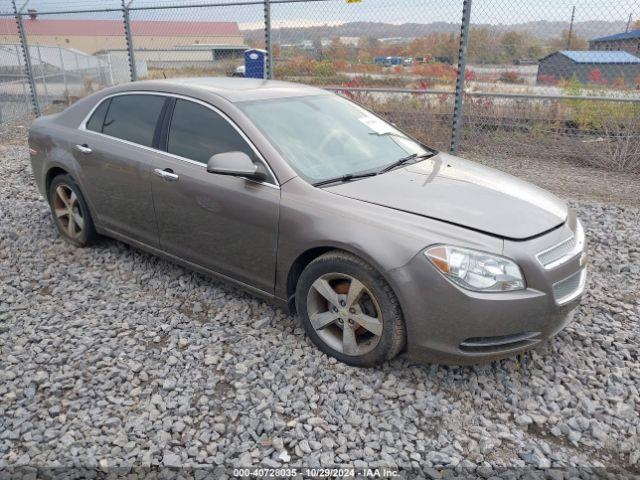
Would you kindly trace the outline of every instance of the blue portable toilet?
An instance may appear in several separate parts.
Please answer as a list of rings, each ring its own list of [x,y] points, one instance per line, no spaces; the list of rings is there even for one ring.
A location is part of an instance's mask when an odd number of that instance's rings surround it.
[[[248,78],[266,78],[266,51],[261,49],[249,49],[244,52],[245,66],[245,72],[244,76]]]

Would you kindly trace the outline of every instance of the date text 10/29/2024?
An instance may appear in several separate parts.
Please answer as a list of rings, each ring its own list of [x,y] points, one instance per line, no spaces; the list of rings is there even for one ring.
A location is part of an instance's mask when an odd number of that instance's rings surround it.
[[[399,470],[391,468],[288,468],[284,467],[280,468],[255,468],[238,468],[233,470],[233,476],[237,478],[376,478],[380,479],[389,478],[397,478],[401,476]]]

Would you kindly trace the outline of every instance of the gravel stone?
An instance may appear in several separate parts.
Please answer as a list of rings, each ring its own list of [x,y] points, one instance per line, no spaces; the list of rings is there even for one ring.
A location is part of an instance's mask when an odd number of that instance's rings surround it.
[[[182,462],[180,456],[175,454],[171,452],[165,452],[163,456],[163,460],[162,462],[164,466],[178,468],[182,466]]]
[[[286,450],[284,450],[280,452],[278,456],[278,459],[285,463],[286,463],[290,462],[291,458],[291,457]]]
[[[515,419],[516,424],[521,425],[528,425],[534,422],[530,415],[524,414],[522,414],[518,416]]]
[[[178,364],[178,359],[174,356],[172,355],[167,358],[167,365],[172,366],[174,366]]]
[[[282,440],[282,439],[275,437],[272,441],[272,445],[275,450],[279,452],[283,451],[284,449],[284,444]]]
[[[22,465],[168,466],[205,465],[213,467],[285,465],[370,467],[396,465],[415,468],[417,478],[449,478],[467,471],[482,477],[515,478],[543,467],[548,478],[581,478],[580,469],[602,467],[637,473],[640,466],[640,357],[640,211],[636,207],[593,202],[583,195],[571,203],[586,227],[589,253],[588,289],[572,323],[543,346],[519,357],[467,368],[415,364],[402,356],[376,369],[354,369],[329,358],[312,346],[295,318],[253,296],[106,237],[90,248],[76,249],[61,241],[51,221],[49,209],[34,186],[25,139],[26,129],[1,126],[0,167],[0,377],[0,468]],[[576,177],[559,171],[550,181],[561,194],[560,181],[572,186]],[[545,175],[532,178],[545,188]],[[626,185],[640,180],[627,175]]]
[[[527,464],[532,465],[539,469],[549,469],[551,466],[551,461],[547,458],[539,451],[535,450],[534,452],[528,453],[521,455],[521,457]]]
[[[426,459],[434,465],[448,465],[451,461],[451,457],[443,452],[432,451],[427,453]]]
[[[308,441],[303,439],[298,445],[303,453],[308,454],[312,452],[311,448],[309,445]]]

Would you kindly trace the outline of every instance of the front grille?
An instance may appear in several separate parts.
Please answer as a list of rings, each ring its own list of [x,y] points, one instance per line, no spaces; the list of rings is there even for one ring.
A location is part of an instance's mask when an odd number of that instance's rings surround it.
[[[536,342],[539,338],[540,332],[521,332],[516,334],[500,336],[482,337],[473,337],[465,339],[460,345],[460,349],[469,352],[482,352],[486,353],[507,350],[526,346]]]
[[[538,254],[538,259],[543,266],[547,268],[562,259],[576,249],[576,244],[575,237],[574,235],[561,243],[542,253]]]
[[[574,258],[585,250],[585,234],[581,222],[577,221],[574,235],[551,247],[537,254],[536,256],[541,265],[548,270],[552,269]]]
[[[553,287],[554,298],[558,304],[563,304],[572,300],[581,294],[584,289],[586,278],[586,269],[582,269],[568,277],[554,284]]]

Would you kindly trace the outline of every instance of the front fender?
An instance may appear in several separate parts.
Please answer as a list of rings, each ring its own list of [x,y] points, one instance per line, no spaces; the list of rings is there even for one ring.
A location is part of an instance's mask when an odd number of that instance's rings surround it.
[[[277,297],[286,298],[289,270],[302,253],[314,248],[336,248],[350,252],[371,264],[395,288],[393,278],[388,272],[406,265],[424,248],[435,243],[459,244],[499,254],[503,247],[502,239],[435,220],[381,206],[343,197],[310,185],[298,177],[282,185],[279,226],[278,256],[275,291]]]

